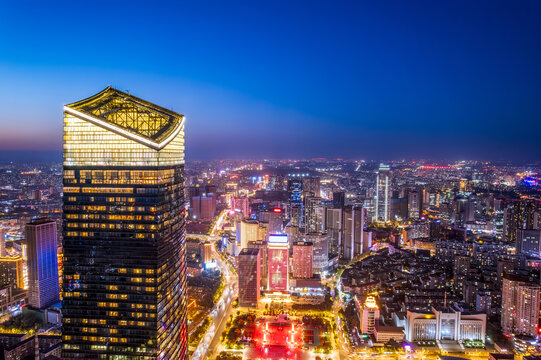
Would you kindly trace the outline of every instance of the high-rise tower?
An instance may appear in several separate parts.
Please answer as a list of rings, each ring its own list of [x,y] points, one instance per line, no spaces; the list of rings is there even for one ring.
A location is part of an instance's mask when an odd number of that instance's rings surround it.
[[[390,174],[390,167],[387,165],[381,164],[377,173],[376,184],[375,209],[376,221],[383,221],[385,222],[390,220]]]
[[[40,218],[32,221],[25,226],[25,231],[27,247],[28,270],[29,286],[29,305],[36,308],[41,309],[52,305],[59,301],[59,281],[57,232],[56,221],[45,218]]]
[[[64,144],[63,163],[64,167],[63,246],[63,359],[88,359],[167,360],[187,359],[187,325],[185,243],[184,166],[184,116],[112,88],[108,88],[89,98],[64,107]]]

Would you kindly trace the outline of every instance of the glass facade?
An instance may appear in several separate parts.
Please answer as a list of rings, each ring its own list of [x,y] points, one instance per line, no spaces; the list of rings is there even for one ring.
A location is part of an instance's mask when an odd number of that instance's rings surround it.
[[[163,116],[153,116],[155,111],[166,111],[129,95],[109,88],[98,95],[65,108],[64,129],[64,148],[63,299],[63,344],[62,355],[64,359],[155,360],[187,359],[187,315],[185,265],[184,146],[183,116],[172,113],[166,122]],[[143,141],[145,136],[160,133],[161,126],[166,126],[166,134],[175,134],[156,150]],[[81,115],[106,114],[115,113],[115,121],[105,118],[113,127],[107,128]],[[127,138],[122,131],[129,128],[130,134]],[[140,119],[134,109],[142,113]],[[90,108],[93,112],[81,112]]]

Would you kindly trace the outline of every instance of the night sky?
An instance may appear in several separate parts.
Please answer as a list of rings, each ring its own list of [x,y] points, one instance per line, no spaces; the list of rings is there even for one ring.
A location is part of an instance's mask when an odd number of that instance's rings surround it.
[[[187,115],[187,152],[189,159],[275,157],[288,158],[333,157],[375,159],[399,159],[403,158],[540,160],[541,156],[541,1],[307,1],[184,1],[180,2],[86,1],[7,1],[0,2],[0,150],[61,150],[62,135],[62,105],[88,97],[109,85]]]

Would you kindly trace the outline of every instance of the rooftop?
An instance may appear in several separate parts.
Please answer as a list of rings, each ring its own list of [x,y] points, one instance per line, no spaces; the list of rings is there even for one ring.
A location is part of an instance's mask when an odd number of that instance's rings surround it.
[[[108,87],[101,92],[86,99],[64,106],[65,112],[121,135],[141,143],[154,149],[159,150],[168,144],[178,133],[183,128],[184,116],[111,87]]]
[[[259,251],[259,249],[257,248],[243,248],[240,253],[239,255],[246,255],[253,256],[258,255]]]

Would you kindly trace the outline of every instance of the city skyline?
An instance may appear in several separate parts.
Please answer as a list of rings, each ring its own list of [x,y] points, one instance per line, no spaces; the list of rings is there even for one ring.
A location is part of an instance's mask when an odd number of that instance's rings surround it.
[[[63,0],[48,3],[0,2],[0,127],[0,359],[27,360],[294,360],[439,360],[540,360],[541,356],[541,116],[541,21],[541,2],[534,0],[370,2],[364,0],[271,2],[69,2]]]
[[[396,159],[418,157],[491,160],[536,160],[541,154],[535,135],[541,129],[538,85],[541,73],[537,65],[541,59],[537,21],[540,3],[525,1],[518,5],[504,2],[452,3],[419,2],[408,5],[393,1],[391,6],[351,2],[332,4],[322,2],[245,5],[216,3],[168,5],[153,8],[133,6],[129,10],[121,4],[110,5],[108,10],[125,15],[115,19],[115,28],[129,29],[129,37],[115,36],[98,10],[79,4],[54,3],[30,8],[14,3],[0,5],[0,29],[6,36],[0,62],[0,91],[4,104],[0,119],[4,130],[0,136],[0,150],[48,150],[60,155],[61,125],[57,117],[62,105],[96,92],[110,85],[187,114],[188,159],[241,158],[248,156],[302,158],[323,157]],[[167,48],[174,56],[154,56],[160,48]],[[145,44],[139,51],[131,50],[136,39]],[[100,39],[108,39],[99,43],[99,52],[91,46]],[[132,19],[143,20],[135,27]]]

